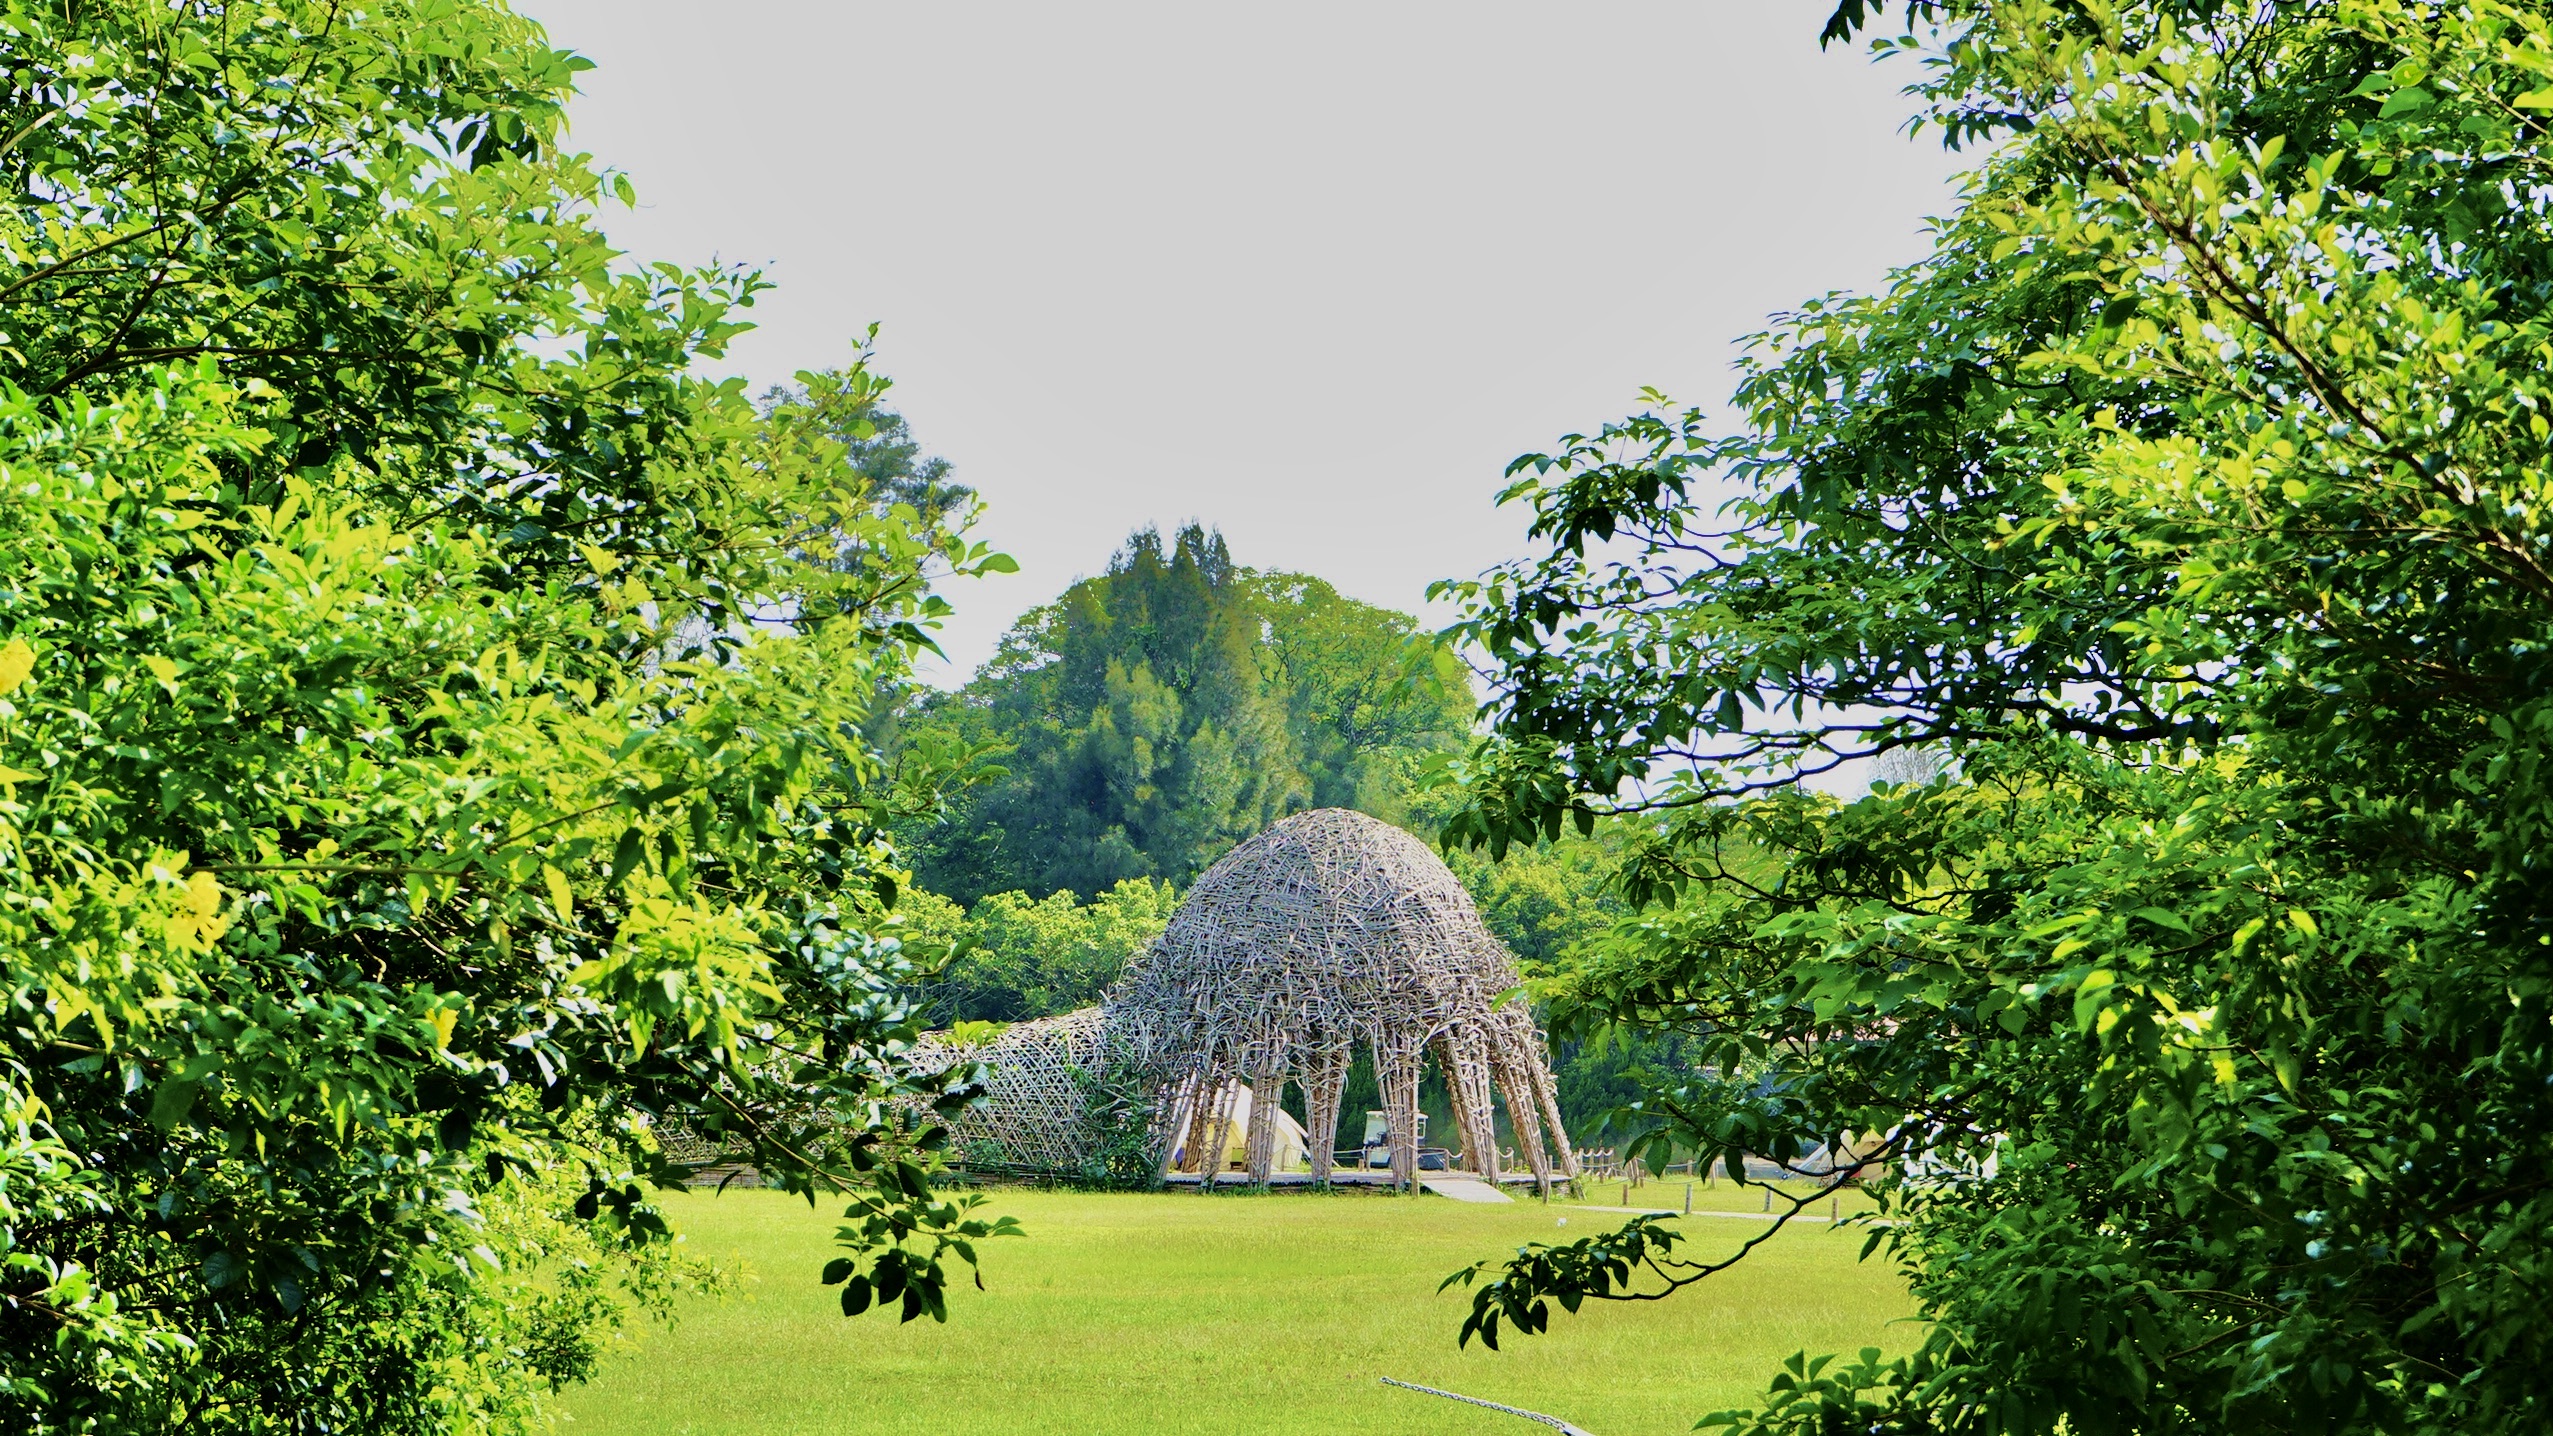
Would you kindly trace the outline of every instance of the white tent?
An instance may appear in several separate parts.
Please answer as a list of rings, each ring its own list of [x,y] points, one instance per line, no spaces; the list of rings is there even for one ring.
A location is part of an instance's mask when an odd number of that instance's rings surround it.
[[[1235,1082],[1226,1089],[1233,1095],[1223,1135],[1223,1171],[1247,1168],[1246,1140],[1256,1095],[1248,1085]],[[1309,1165],[1308,1136],[1304,1127],[1280,1107],[1273,1114],[1274,1146],[1272,1167],[1277,1170],[1306,1169]],[[1205,1157],[1205,1148],[1214,1144],[1210,1134],[1198,1142],[1199,1151],[1192,1154],[1186,1148],[1185,1136],[1198,1124],[1192,1123],[1190,1102],[1184,1099],[1179,1103],[1171,1130],[1180,1136],[1171,1160],[1174,1170],[1196,1172]]]

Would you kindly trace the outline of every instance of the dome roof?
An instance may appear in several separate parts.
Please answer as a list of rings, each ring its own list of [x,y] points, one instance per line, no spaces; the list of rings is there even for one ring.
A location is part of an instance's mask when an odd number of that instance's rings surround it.
[[[1327,1029],[1342,1038],[1372,1039],[1382,1009],[1406,1013],[1432,1032],[1458,1009],[1484,1010],[1519,981],[1512,957],[1483,924],[1465,887],[1425,843],[1399,828],[1356,811],[1332,808],[1296,813],[1234,849],[1201,876],[1148,954],[1133,969],[1110,1005],[1158,1006],[1166,1018],[1220,1009],[1250,1030],[1274,1022]]]

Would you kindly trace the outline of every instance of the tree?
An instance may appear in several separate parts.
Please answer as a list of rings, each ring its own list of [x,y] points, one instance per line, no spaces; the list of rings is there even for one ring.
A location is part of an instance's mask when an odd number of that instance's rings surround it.
[[[924,455],[904,416],[882,403],[882,390],[847,397],[833,390],[818,376],[805,376],[796,384],[771,386],[757,403],[766,420],[799,427],[809,442],[829,442],[841,446],[844,460],[860,477],[882,513],[901,503],[910,507],[922,523],[935,527],[962,513],[975,502],[975,491],[953,480],[954,467],[946,458]],[[873,324],[860,352],[865,358],[879,328]]]
[[[933,951],[953,950],[959,955],[931,975],[919,994],[929,1021],[944,1026],[964,1022],[1013,1022],[1069,1012],[1099,1002],[1132,960],[1146,950],[1178,907],[1177,890],[1148,880],[1130,878],[1084,905],[1062,890],[1035,902],[1016,890],[992,894],[966,909],[927,891],[910,894],[900,913],[908,940]]]
[[[2547,313],[2553,244],[2542,199],[2553,46],[2540,6],[1977,2],[1917,6],[1902,46],[1928,50],[1923,122],[1990,151],[1928,258],[1870,298],[1829,296],[1780,321],[1743,377],[1737,435],[1660,407],[1518,463],[1509,498],[1533,506],[1538,555],[1452,589],[1496,678],[1496,738],[1460,765],[1468,799],[1448,838],[1493,849],[1630,809],[1655,830],[1625,862],[1629,893],[1652,904],[1554,993],[1565,1014],[1692,1037],[1714,1074],[1653,1093],[1681,1145],[1793,1160],[1820,1141],[1868,1154],[1888,1220],[1870,1236],[1903,1264],[1930,1325],[1913,1355],[1795,1366],[1760,1411],[1719,1418],[1752,1432],[2519,1432],[2544,1426],[2553,1184],[2553,913],[2538,871],[2547,815]],[[1649,1294],[1708,1275],[1650,1221],[1488,1269],[1464,1336],[1541,1328],[1551,1301]],[[1838,803],[1802,791],[1803,775],[1914,748],[1932,776]],[[1848,37],[1878,8],[1851,0],[1827,32]]]
[[[845,452],[687,372],[737,329],[754,277],[621,268],[586,216],[607,182],[554,145],[575,62],[495,3],[275,4],[0,5],[8,58],[0,147],[12,197],[0,224],[0,976],[0,1426],[14,1432],[503,1432],[536,1423],[545,1390],[582,1377],[620,1308],[613,1273],[644,1302],[680,1275],[642,1181],[681,1178],[666,1138],[809,1195],[849,1192],[843,1306],[941,1315],[948,1272],[996,1228],[929,1190],[933,1110],[967,1089],[911,1080],[897,1058],[914,1031],[892,906],[904,876],[883,831],[931,775],[890,783],[860,724],[945,610],[933,579],[1003,561],[877,496]],[[857,365],[806,386],[872,409],[883,382]]]
[[[1127,878],[1160,877],[1182,884],[1231,843],[1308,804],[1309,788],[1263,670],[1259,626],[1239,571],[1220,537],[1191,526],[1165,551],[1157,532],[1139,531],[1111,564],[1104,581],[1076,584],[1054,605],[1031,617],[999,656],[1000,676],[984,697],[1001,734],[1016,744],[1009,780],[986,787],[975,803],[975,820],[999,835],[999,884],[1093,895]],[[937,889],[941,875],[926,863],[923,880]]]
[[[1555,840],[1511,849],[1500,862],[1460,849],[1447,854],[1448,866],[1467,887],[1485,923],[1516,955],[1524,972],[1537,976],[1565,969],[1576,949],[1602,935],[1634,909],[1622,900],[1612,876],[1625,848],[1628,824],[1608,824],[1587,839],[1570,832]]]
[[[1630,819],[1600,823],[1592,837],[1566,831],[1558,839],[1511,847],[1500,861],[1460,849],[1447,854],[1448,864],[1469,890],[1486,925],[1513,951],[1530,988],[1564,984],[1598,951],[1614,928],[1635,910],[1621,898],[1614,872],[1638,825]],[[1620,1145],[1660,1126],[1647,1111],[1643,1077],[1690,1072],[1693,1043],[1681,1037],[1626,1024],[1582,1020],[1556,1034],[1551,1060],[1557,1103],[1573,1142]]]
[[[1405,614],[1345,597],[1317,576],[1279,571],[1251,576],[1250,591],[1274,653],[1291,732],[1295,734],[1312,787],[1312,806],[1353,808],[1398,822],[1409,816],[1412,786],[1427,759],[1456,749],[1469,731],[1474,698],[1458,656]]]
[[[1395,817],[1419,758],[1459,742],[1472,698],[1451,652],[1417,632],[1414,619],[1339,596],[1329,584],[1302,574],[1260,574],[1236,564],[1222,536],[1191,524],[1165,545],[1157,531],[1137,531],[1101,577],[1083,581],[1020,621],[968,688],[899,716],[894,735],[947,766],[1002,748],[1004,774],[974,793],[963,810],[908,829],[923,884],[965,902],[1006,888],[1094,896],[1129,878],[1183,885],[1231,846],[1291,812],[1318,805],[1351,805]]]

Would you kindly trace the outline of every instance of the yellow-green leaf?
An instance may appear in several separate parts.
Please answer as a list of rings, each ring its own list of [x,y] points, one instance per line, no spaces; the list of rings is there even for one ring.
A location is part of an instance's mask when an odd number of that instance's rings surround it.
[[[5,696],[23,683],[30,675],[33,669],[36,655],[32,647],[22,638],[16,638],[0,648],[0,696]]]

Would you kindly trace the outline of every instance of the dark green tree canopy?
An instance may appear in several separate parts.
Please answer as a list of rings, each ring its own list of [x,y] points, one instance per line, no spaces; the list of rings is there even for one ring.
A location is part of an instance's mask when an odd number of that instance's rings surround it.
[[[1493,848],[1622,811],[1647,827],[1624,878],[1649,907],[1551,990],[1565,1021],[1676,1033],[1699,1044],[1711,1074],[1652,1094],[1678,1146],[1794,1160],[1821,1143],[1867,1159],[1891,1218],[1872,1240],[1903,1262],[1931,1324],[1919,1352],[1795,1373],[1741,1429],[1789,1432],[2520,1432],[2543,1428],[2553,1332],[2553,914],[2542,879],[2553,635],[2547,358],[2553,347],[2553,232],[2540,183],[2553,104],[2553,36],[2539,4],[1965,2],[1915,6],[1924,121],[1987,153],[1931,256],[1875,295],[1812,302],[1758,341],[1738,394],[1740,432],[1660,407],[1518,462],[1508,498],[1534,508],[1537,555],[1453,589],[1496,676],[1496,739],[1473,754],[1449,838]],[[1468,1334],[1540,1327],[1550,1300],[1707,1278],[1646,1221],[1616,1236],[1526,1253],[1481,1290]],[[1804,790],[1803,777],[1910,750],[1916,777],[1843,804]],[[1831,32],[1846,35],[1878,11],[1855,0]]]
[[[935,734],[1008,749],[1005,775],[974,796],[964,813],[912,830],[921,882],[964,902],[1003,889],[1094,896],[1129,878],[1183,884],[1229,847],[1292,811],[1332,804],[1397,816],[1418,758],[1455,747],[1466,732],[1472,696],[1449,650],[1420,634],[1409,617],[1354,601],[1309,575],[1256,573],[1235,563],[1222,535],[1191,524],[1165,542],[1153,529],[1136,532],[1103,573],[1021,620],[973,683],[955,696],[927,698],[901,720],[899,732],[926,746]]]

